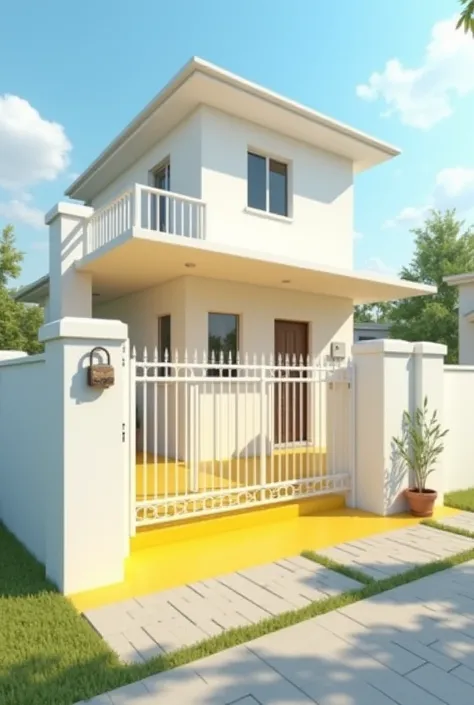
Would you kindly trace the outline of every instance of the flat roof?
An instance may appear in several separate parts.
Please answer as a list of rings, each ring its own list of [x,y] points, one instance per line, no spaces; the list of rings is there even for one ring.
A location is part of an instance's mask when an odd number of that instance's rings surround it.
[[[64,193],[71,198],[88,202],[120,174],[130,166],[199,106],[206,105],[265,127],[292,138],[302,141],[351,160],[357,173],[397,156],[401,152],[397,148],[314,110],[242,78],[197,57],[193,57],[72,184]]]
[[[379,275],[372,273],[332,267],[272,254],[246,250],[198,240],[182,238],[177,242],[175,236],[156,234],[153,238],[132,237],[118,246],[111,247],[99,257],[92,253],[76,263],[76,269],[92,274],[93,294],[102,302],[111,300],[156,286],[176,278],[187,276],[255,285],[282,291],[292,290],[310,294],[348,299],[357,303],[373,303],[436,293],[436,287]],[[44,277],[18,292],[16,299],[36,303],[44,301],[49,292]],[[188,269],[190,261],[194,268]]]

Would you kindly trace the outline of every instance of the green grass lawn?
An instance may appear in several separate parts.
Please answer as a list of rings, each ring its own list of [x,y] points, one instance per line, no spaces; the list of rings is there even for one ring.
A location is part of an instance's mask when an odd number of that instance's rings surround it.
[[[447,506],[467,511],[474,512],[474,487],[469,489],[456,491],[445,494],[444,499],[444,504]]]
[[[360,588],[248,626],[231,630],[195,645],[137,666],[122,666],[116,657],[67,599],[60,595],[45,578],[44,569],[0,523],[0,705],[70,705],[145,677],[195,660],[378,594],[423,577],[446,569],[474,558],[474,550],[466,551],[456,556],[415,568],[404,574],[378,581],[361,575],[354,571],[310,552],[306,554],[308,558],[363,582]]]

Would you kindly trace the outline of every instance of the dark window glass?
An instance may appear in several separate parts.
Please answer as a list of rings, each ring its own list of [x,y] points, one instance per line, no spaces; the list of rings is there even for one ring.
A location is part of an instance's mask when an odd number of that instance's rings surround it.
[[[287,216],[288,214],[287,177],[287,165],[270,159],[269,166],[269,211],[276,214]]]
[[[171,361],[171,315],[166,315],[158,318],[158,346],[159,362]],[[160,374],[164,375],[168,375],[171,373],[171,369],[167,367],[159,367]]]
[[[359,336],[358,341],[359,342],[364,341],[368,341],[376,339],[372,336]]]
[[[255,209],[266,210],[266,161],[265,157],[248,152],[248,206]]]
[[[237,359],[238,343],[238,330],[239,316],[232,314],[228,314],[208,313],[208,344],[209,362],[219,364],[223,354],[224,363],[228,364],[230,360],[234,365]],[[208,371],[209,376],[230,376],[236,376],[236,370],[224,370],[212,367]]]

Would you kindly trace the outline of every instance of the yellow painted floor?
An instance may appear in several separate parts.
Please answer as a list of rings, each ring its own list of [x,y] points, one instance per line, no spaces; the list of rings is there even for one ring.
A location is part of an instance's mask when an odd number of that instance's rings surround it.
[[[216,525],[214,532],[196,531],[197,539],[188,529],[186,539],[154,544],[152,532],[142,541],[141,546],[146,546],[149,538],[149,547],[133,551],[126,563],[126,576],[122,583],[71,596],[71,600],[78,610],[82,611],[114,602],[265,563],[287,556],[297,555],[306,549],[318,550],[341,542],[359,539],[370,535],[418,524],[420,520],[407,515],[381,517],[356,510],[342,508],[322,511],[312,515],[297,515],[282,521],[225,530],[225,522]],[[458,511],[442,507],[435,511],[435,518],[455,515]],[[234,518],[229,517],[229,527],[238,526]],[[289,516],[286,508],[282,508],[280,516]],[[271,515],[275,519],[278,513]]]
[[[297,479],[324,476],[326,472],[326,451],[318,448],[306,446],[276,450],[265,458],[265,478],[261,474],[261,456],[233,458],[228,460],[200,462],[197,470],[196,487],[191,487],[191,471],[190,464],[172,459],[167,459],[161,456],[154,457],[153,453],[138,453],[136,465],[136,496],[138,501],[148,498],[181,495],[190,491],[201,492]]]

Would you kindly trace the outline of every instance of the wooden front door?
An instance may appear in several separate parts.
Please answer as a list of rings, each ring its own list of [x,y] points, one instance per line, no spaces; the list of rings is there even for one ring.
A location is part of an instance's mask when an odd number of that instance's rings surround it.
[[[295,321],[275,320],[275,361],[277,366],[285,367],[289,363],[292,367],[295,357],[297,365],[292,369],[284,369],[276,371],[275,394],[275,444],[282,444],[302,442],[307,441],[307,389],[306,374],[298,369],[301,358],[307,365],[308,345],[308,324]]]

